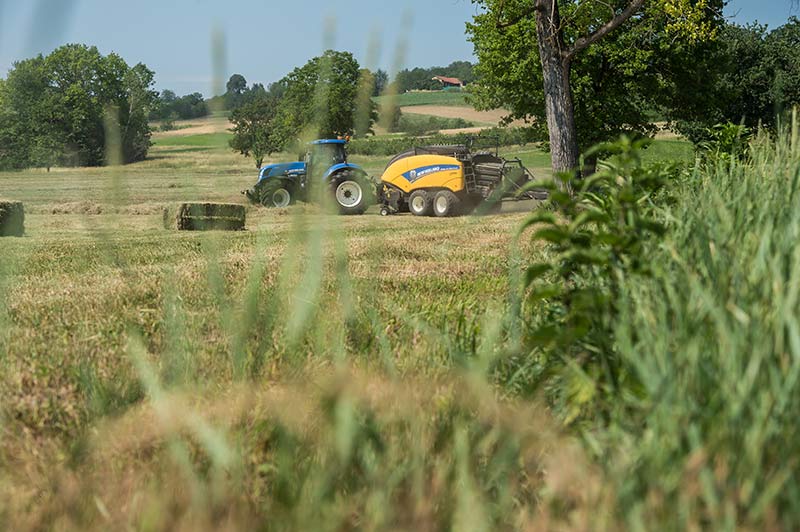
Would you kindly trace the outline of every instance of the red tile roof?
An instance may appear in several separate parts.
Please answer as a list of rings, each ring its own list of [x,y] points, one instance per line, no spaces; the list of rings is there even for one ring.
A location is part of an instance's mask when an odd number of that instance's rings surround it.
[[[463,85],[462,81],[460,79],[440,76],[435,76],[433,79],[441,82],[447,84],[459,85]]]

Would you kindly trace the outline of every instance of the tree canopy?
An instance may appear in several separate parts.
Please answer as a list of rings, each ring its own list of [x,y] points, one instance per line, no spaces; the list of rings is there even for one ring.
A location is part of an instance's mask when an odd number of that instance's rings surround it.
[[[377,84],[385,81],[385,77],[360,68],[358,63],[351,53],[328,50],[321,56],[313,58],[303,66],[295,69],[278,82],[270,85],[268,90],[258,90],[250,89],[244,103],[232,113],[234,137],[230,143],[231,147],[246,156],[253,155],[259,168],[265,155],[284,149],[294,148],[297,143],[319,138],[332,138],[357,134],[364,135],[370,132],[377,117],[376,106],[371,98]]]
[[[153,120],[162,120],[179,119],[188,120],[208,116],[209,112],[209,107],[201,93],[194,93],[179,97],[172,91],[165,90],[159,95],[157,104],[149,116]]]
[[[231,148],[239,152],[246,157],[253,156],[257,168],[261,168],[264,157],[281,149],[282,144],[277,137],[273,135],[273,121],[277,114],[281,97],[279,86],[275,85],[275,90],[265,91],[261,94],[256,95],[247,102],[232,111],[230,119],[234,127],[232,128],[233,136],[230,142]]]
[[[387,88],[389,81],[389,77],[386,71],[379,69],[373,74],[374,78],[374,83],[373,87],[372,96],[379,96],[383,94]]]
[[[154,73],[141,63],[131,67],[117,54],[101,55],[95,47],[73,44],[58,48],[46,57],[42,55],[15,63],[0,88],[0,168],[50,167],[56,165],[103,165],[106,161],[107,128],[113,128],[118,132],[122,160],[127,163],[144,159],[151,144],[147,119],[157,100],[157,93],[152,90]]]
[[[322,56],[313,58],[303,66],[295,69],[278,83],[285,88],[276,120],[274,134],[284,142],[299,138],[306,140],[351,135],[355,132],[359,85],[361,75],[359,64],[351,53],[328,50]]]
[[[267,91],[262,83],[255,83],[248,87],[246,78],[240,74],[233,74],[229,79],[226,85],[226,93],[220,97],[226,110],[235,110],[242,106],[255,101],[263,97]]]
[[[721,22],[722,0],[613,0],[609,2],[588,0],[560,0],[556,2],[521,0],[475,0],[483,9],[466,28],[479,60],[476,70],[480,80],[473,92],[473,101],[479,109],[504,108],[510,109],[509,119],[527,119],[543,138],[559,138],[554,150],[554,169],[561,171],[575,169],[578,150],[626,132],[648,133],[652,131],[652,111],[660,106],[669,106],[678,100],[674,92],[689,76],[696,76],[695,66]]]
[[[786,24],[772,31],[761,25],[754,24],[746,26],[727,24],[719,33],[719,37],[698,66],[706,82],[705,92],[695,94],[698,102],[691,116],[678,116],[676,120],[679,131],[695,142],[706,141],[711,127],[720,123],[742,124],[750,128],[763,127],[774,130],[777,121],[783,113],[800,104],[800,21],[793,16]]]

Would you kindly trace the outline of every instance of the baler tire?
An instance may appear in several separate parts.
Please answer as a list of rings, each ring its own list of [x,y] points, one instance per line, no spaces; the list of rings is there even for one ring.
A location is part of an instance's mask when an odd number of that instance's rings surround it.
[[[438,217],[448,217],[457,216],[459,213],[461,200],[450,190],[443,190],[436,193],[434,197],[433,206],[434,214]]]
[[[295,197],[290,186],[279,179],[275,179],[264,184],[260,193],[260,202],[262,206],[269,208],[285,208],[291,205],[295,202]]]
[[[433,202],[430,193],[425,190],[416,190],[409,195],[408,203],[409,209],[412,214],[416,216],[431,216],[433,213]]]

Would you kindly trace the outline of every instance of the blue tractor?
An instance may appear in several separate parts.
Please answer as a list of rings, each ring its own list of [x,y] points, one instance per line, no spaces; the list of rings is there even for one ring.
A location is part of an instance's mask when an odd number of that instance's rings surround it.
[[[362,168],[347,161],[346,141],[339,139],[326,139],[310,142],[308,152],[297,162],[275,164],[266,166],[261,169],[258,181],[252,189],[242,192],[253,202],[268,207],[287,207],[297,201],[308,201],[313,198],[321,198],[321,194],[330,194],[341,214],[362,214],[371,204],[375,203],[375,185]]]

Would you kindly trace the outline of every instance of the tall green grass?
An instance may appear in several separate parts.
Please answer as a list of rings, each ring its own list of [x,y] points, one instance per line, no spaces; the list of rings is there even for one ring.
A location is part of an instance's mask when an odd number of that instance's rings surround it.
[[[800,282],[800,202],[800,139],[796,121],[772,140],[764,134],[751,145],[746,159],[714,158],[672,178],[656,193],[652,172],[640,170],[634,153],[612,161],[601,172],[609,179],[587,183],[560,218],[551,218],[535,236],[556,243],[558,254],[548,267],[562,273],[561,286],[547,294],[547,268],[534,269],[543,280],[534,282],[531,294],[539,296],[531,309],[535,332],[531,356],[526,361],[528,374],[550,398],[556,414],[571,423],[615,487],[615,513],[631,529],[796,529],[800,524],[798,465],[800,442],[793,416],[800,407],[800,331],[798,327]],[[648,236],[640,228],[665,230],[664,237]]]
[[[680,526],[694,523],[713,523],[715,528],[769,528],[796,529],[800,524],[798,465],[800,450],[797,425],[791,420],[800,407],[800,339],[798,294],[800,289],[800,138],[795,117],[793,128],[773,140],[762,137],[752,145],[749,159],[700,167],[675,185],[675,204],[661,207],[660,215],[671,231],[652,257],[654,274],[647,282],[626,281],[620,300],[620,316],[614,332],[619,357],[638,383],[613,411],[614,426],[641,427],[627,431],[633,437],[620,449],[630,453],[630,464],[621,488],[622,503],[629,506],[632,515],[652,515]],[[655,508],[642,494],[659,494],[663,507]]]

